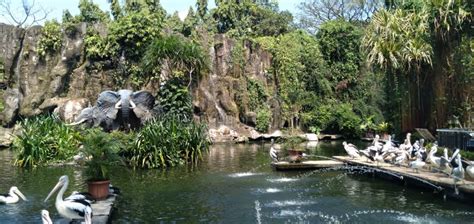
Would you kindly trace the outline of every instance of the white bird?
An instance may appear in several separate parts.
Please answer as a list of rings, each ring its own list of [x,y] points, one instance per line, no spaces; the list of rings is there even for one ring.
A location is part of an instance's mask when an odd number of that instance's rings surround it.
[[[459,153],[457,156],[457,161],[458,167],[457,167],[452,170],[452,174],[455,179],[456,180],[460,180],[464,179],[465,175],[465,171],[462,165],[461,156]]]
[[[109,184],[109,193],[117,195],[120,195],[121,193],[120,189],[119,188],[114,186],[111,184]]]
[[[343,143],[344,148],[347,153],[351,158],[352,159],[361,157],[360,156],[358,152],[358,150],[355,145],[349,143],[349,145],[345,140]]]
[[[391,142],[391,137],[389,134],[388,139],[385,143],[382,148],[382,152],[391,152],[389,151],[393,150],[394,146],[392,140]]]
[[[7,194],[0,194],[0,203],[10,204],[13,203],[17,203],[19,200],[19,196],[25,201],[27,201],[26,197],[22,194],[16,186],[12,186]]]
[[[276,149],[274,147],[274,139],[271,140],[271,145],[269,153],[270,153],[270,157],[271,157],[273,162],[278,162],[279,159],[278,156]]]
[[[418,169],[422,168],[426,163],[423,161],[422,161],[421,157],[418,157],[416,160],[409,163],[409,167],[413,169],[418,173]]]
[[[49,212],[46,210],[42,210],[41,213],[42,219],[42,223],[45,224],[53,224],[53,223],[49,215]]]
[[[407,151],[403,150],[399,150],[399,152],[397,152],[397,157],[395,158],[395,162],[393,162],[397,165],[401,165],[403,164],[408,160],[409,156]]]
[[[92,214],[92,209],[90,204],[85,200],[78,199],[70,200],[63,200],[63,196],[68,186],[69,181],[68,176],[65,175],[60,177],[59,181],[53,189],[46,198],[45,202],[60,188],[61,188],[59,192],[56,197],[55,206],[61,216],[68,219],[84,219],[86,224],[91,224]]]
[[[473,162],[470,162],[470,166],[469,164],[466,168],[466,172],[469,177],[474,178],[474,166]]]
[[[378,165],[379,162],[384,162],[384,154],[379,154],[379,152],[377,151],[374,157],[374,159],[377,163],[377,167]]]
[[[408,151],[412,149],[411,138],[411,133],[407,133],[406,139],[405,139],[404,143],[399,146],[399,149]]]
[[[380,137],[379,135],[375,135],[375,136],[372,143],[376,150],[381,150],[383,146],[384,145],[380,142],[379,141]]]

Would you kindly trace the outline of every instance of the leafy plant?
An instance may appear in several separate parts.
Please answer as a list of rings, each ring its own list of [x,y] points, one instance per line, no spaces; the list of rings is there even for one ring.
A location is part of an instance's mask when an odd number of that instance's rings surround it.
[[[86,130],[82,142],[83,147],[82,151],[87,159],[85,163],[85,173],[88,179],[93,181],[108,180],[109,178],[109,170],[111,165],[118,163],[119,159],[118,154],[121,145],[120,142],[113,138],[110,134],[106,133],[99,129],[94,128]]]
[[[20,122],[21,128],[21,133],[15,137],[12,148],[15,153],[15,160],[14,164],[21,167],[33,167],[39,165],[47,164],[48,162],[63,161],[70,160],[77,152],[79,145],[80,134],[78,132],[54,117],[50,116],[38,116],[40,117],[28,118]]]
[[[257,112],[256,123],[256,125],[255,129],[260,132],[267,132],[272,118],[272,112],[266,106],[262,106]]]
[[[157,118],[147,124],[136,133],[135,139],[131,146],[121,154],[127,159],[130,166],[137,168],[165,168],[187,163],[196,164],[202,157],[202,153],[208,150],[209,144],[207,133],[207,127],[203,124],[192,122],[183,122],[175,116],[171,115]]]
[[[169,80],[166,84],[162,86],[159,92],[159,105],[163,108],[163,112],[167,114],[173,114],[180,118],[184,120],[188,120],[192,119],[193,109],[192,107],[191,96],[188,90],[185,85],[181,84],[180,80],[176,78]]]
[[[381,123],[377,125],[377,131],[380,133],[388,133],[390,128],[390,127],[389,123],[385,122],[381,122]]]
[[[55,20],[50,20],[52,21],[46,21],[44,26],[42,30],[42,34],[37,44],[37,48],[36,50],[40,57],[43,57],[47,55],[45,54],[50,54],[54,53],[59,50],[62,46],[62,37],[61,27],[59,23]]]

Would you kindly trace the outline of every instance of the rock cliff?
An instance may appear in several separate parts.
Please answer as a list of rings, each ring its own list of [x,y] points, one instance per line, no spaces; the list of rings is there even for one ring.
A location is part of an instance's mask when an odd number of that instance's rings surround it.
[[[96,98],[101,91],[108,90],[116,90],[125,87],[119,86],[113,86],[111,80],[113,69],[91,69],[90,62],[84,58],[84,36],[88,25],[84,23],[77,26],[77,31],[72,36],[63,34],[63,45],[57,53],[48,55],[42,58],[36,53],[37,43],[42,34],[42,27],[38,26],[32,27],[27,30],[4,24],[0,24],[0,44],[1,58],[4,62],[5,74],[2,82],[6,88],[2,92],[4,109],[0,116],[0,121],[3,127],[12,127],[19,118],[32,116],[48,112],[56,111],[65,121],[71,121],[82,107],[95,103]],[[271,54],[263,50],[256,44],[248,41],[238,42],[223,35],[212,36],[208,50],[211,63],[209,73],[203,76],[192,90],[195,118],[208,123],[209,127],[217,130],[223,124],[238,133],[250,136],[254,131],[252,127],[256,122],[256,109],[249,106],[248,99],[255,96],[248,95],[248,79],[256,81],[265,88],[272,116],[270,128],[271,131],[281,126],[281,120],[279,114],[279,103],[275,96],[275,85],[272,76],[269,72],[271,65]],[[141,88],[151,90],[156,96],[157,84],[148,83]],[[235,136],[226,136],[224,132],[222,140],[236,140]],[[93,27],[101,32],[101,27]]]

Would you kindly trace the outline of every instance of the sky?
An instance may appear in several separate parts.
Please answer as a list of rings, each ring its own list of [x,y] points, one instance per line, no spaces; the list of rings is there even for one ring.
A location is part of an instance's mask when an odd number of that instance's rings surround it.
[[[49,11],[48,19],[52,19],[54,18],[60,21],[62,16],[63,9],[68,9],[72,15],[76,15],[79,13],[78,6],[79,0],[28,0],[30,2],[36,1],[35,2],[36,5],[41,5]],[[163,8],[170,14],[174,13],[175,11],[179,12],[180,16],[184,16],[187,12],[190,6],[195,6],[195,0],[161,0],[160,2]],[[279,4],[280,10],[287,10],[295,15],[297,12],[297,5],[304,0],[278,0]],[[102,10],[110,11],[110,7],[106,0],[93,0],[93,2],[99,5]],[[5,0],[11,2],[11,8],[18,9],[19,11],[21,4],[22,0]],[[10,23],[3,14],[0,18],[0,22],[6,23]],[[214,0],[209,0],[209,7],[215,7]]]

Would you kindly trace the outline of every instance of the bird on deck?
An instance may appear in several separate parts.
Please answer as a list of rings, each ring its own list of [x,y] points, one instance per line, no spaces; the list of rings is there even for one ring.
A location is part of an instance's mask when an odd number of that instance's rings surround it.
[[[461,155],[459,154],[458,153],[456,160],[458,166],[452,170],[452,175],[455,180],[456,181],[457,181],[461,180],[465,178],[465,171],[463,167],[461,159]]]
[[[109,184],[109,193],[117,195],[120,195],[121,193],[120,189],[119,188],[114,186],[111,184]]]
[[[60,189],[56,197],[55,206],[61,216],[65,218],[73,220],[80,219],[85,221],[85,224],[92,224],[92,208],[89,202],[83,199],[63,200],[63,196],[68,186],[69,182],[68,176],[64,175],[65,176],[61,176],[57,184],[49,194],[44,201],[46,202],[58,189]]]
[[[0,194],[0,203],[11,204],[16,203],[19,201],[19,197],[20,197],[25,201],[27,201],[26,197],[22,194],[16,186],[12,186],[7,194]]]
[[[419,155],[416,160],[409,163],[409,167],[413,169],[415,169],[413,170],[417,172],[415,173],[419,173],[419,171],[418,170],[426,165],[426,164]]]
[[[273,162],[278,162],[279,160],[277,152],[275,148],[274,147],[274,139],[271,139],[271,145],[269,153],[271,158]]]
[[[358,158],[360,157],[359,152],[359,151],[356,147],[356,146],[350,143],[347,143],[345,140],[343,143],[344,148],[346,152],[351,158],[351,159]]]
[[[399,149],[407,151],[411,151],[412,147],[413,147],[411,143],[411,133],[407,133],[406,140],[405,138],[404,143],[402,143],[399,147]]]
[[[43,210],[41,211],[42,223],[45,224],[53,224],[53,223],[49,215],[49,212],[47,210]]]

